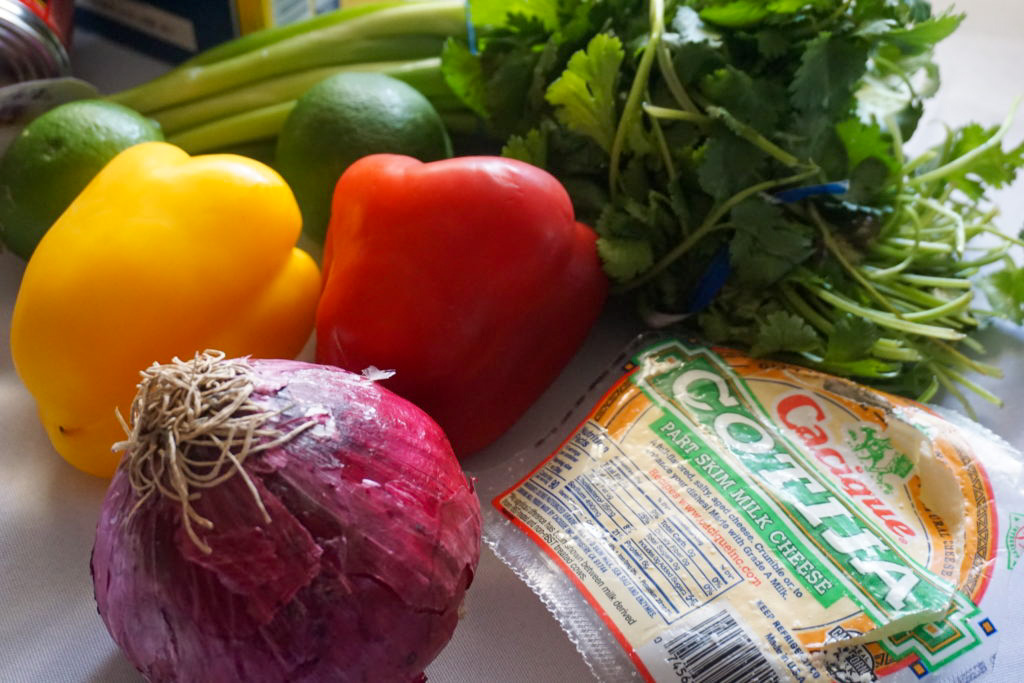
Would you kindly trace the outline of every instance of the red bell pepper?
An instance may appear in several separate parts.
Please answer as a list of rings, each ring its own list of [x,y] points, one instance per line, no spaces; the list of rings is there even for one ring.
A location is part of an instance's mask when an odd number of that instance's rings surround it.
[[[444,428],[458,456],[465,457],[485,447],[508,429],[550,384],[575,353],[600,313],[608,288],[590,228],[577,222],[566,190],[551,174],[529,164],[498,157],[461,157],[428,163],[397,155],[371,155],[348,167],[336,186],[324,254],[324,287],[317,313],[316,361],[358,371],[370,366],[397,371],[384,385],[424,409]]]

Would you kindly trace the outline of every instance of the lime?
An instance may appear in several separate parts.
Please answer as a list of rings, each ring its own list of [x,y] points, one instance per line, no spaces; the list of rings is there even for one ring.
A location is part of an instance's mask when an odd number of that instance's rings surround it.
[[[278,135],[275,167],[290,185],[300,206],[306,238],[318,246],[323,244],[330,215],[334,187],[345,169],[359,158],[376,153],[404,154],[426,162],[451,157],[451,143],[441,118],[428,99],[407,83],[387,75],[361,72],[334,74],[301,95]]]
[[[27,260],[45,233],[72,201],[109,160],[128,147],[141,142],[164,139],[158,124],[126,107],[100,100],[91,99],[69,102],[52,109],[30,122],[13,141],[0,162],[0,239],[14,252]]]

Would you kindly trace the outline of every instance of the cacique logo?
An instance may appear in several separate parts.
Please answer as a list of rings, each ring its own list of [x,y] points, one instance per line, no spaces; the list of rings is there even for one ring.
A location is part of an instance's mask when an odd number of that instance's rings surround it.
[[[752,473],[759,485],[818,548],[819,552],[860,588],[868,601],[885,613],[939,612],[948,605],[952,587],[933,583],[937,578],[913,565],[887,538],[882,538],[855,512],[852,501],[831,485],[820,480],[800,463],[781,439],[769,432],[740,399],[730,382],[707,359],[698,356],[645,379],[657,392],[670,399],[685,416],[708,431]]]

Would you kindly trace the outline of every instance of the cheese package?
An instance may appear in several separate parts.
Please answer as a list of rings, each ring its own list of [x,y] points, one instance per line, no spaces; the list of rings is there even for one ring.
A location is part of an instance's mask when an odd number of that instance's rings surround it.
[[[726,681],[863,681],[972,680],[994,669],[1001,629],[1010,616],[1007,599],[1019,578],[1011,524],[1024,512],[1021,459],[1012,448],[966,419],[816,372],[673,338],[646,338],[629,350],[536,454],[522,454],[516,480],[489,483],[493,499],[485,527],[485,541],[545,600],[599,679],[720,683]]]

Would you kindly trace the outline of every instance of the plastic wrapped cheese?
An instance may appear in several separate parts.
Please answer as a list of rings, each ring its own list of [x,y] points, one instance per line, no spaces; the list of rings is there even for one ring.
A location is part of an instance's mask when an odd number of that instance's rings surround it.
[[[1013,510],[1024,510],[1020,456],[1002,441],[965,419],[816,372],[673,338],[643,339],[618,361],[537,453],[520,455],[521,469],[493,487],[493,503],[485,523],[485,538],[498,555],[541,595],[600,679],[719,683],[725,681],[893,681],[981,673],[992,669],[1008,594],[1016,580],[1003,531]]]

